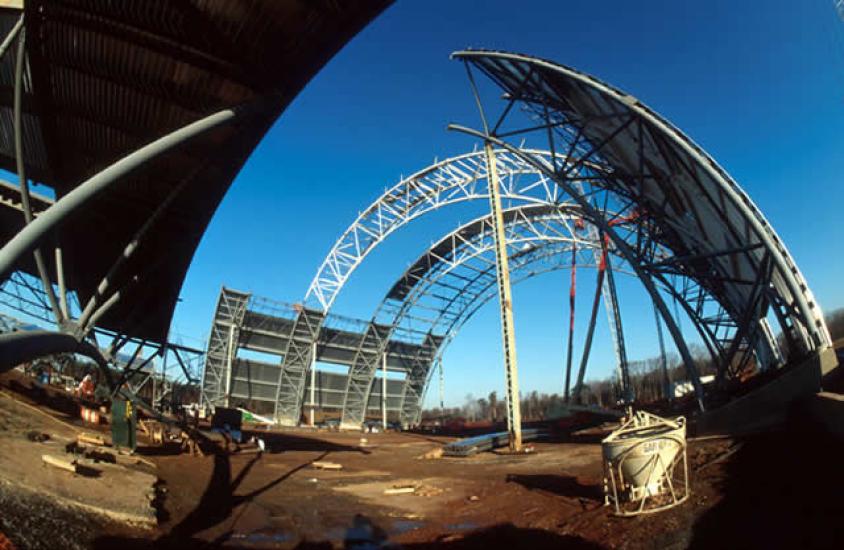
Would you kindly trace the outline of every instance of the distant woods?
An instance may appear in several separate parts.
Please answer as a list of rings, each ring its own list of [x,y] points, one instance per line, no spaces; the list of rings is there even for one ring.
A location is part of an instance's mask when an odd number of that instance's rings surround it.
[[[844,338],[844,308],[839,308],[825,315],[826,322],[833,342],[835,342],[840,339]]]

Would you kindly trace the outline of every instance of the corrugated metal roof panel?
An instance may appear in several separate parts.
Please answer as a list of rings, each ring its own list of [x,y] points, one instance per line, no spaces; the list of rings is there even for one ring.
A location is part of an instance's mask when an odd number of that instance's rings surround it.
[[[84,212],[67,220],[56,235],[65,250],[67,280],[83,302],[91,297],[108,267],[177,184],[189,180],[113,283],[113,289],[129,284],[132,290],[101,321],[108,328],[155,341],[165,339],[180,286],[198,241],[216,207],[246,158],[278,115],[331,56],[390,2],[380,0],[317,1],[233,0],[198,0],[179,2],[160,0],[123,0],[115,3],[92,0],[32,0],[25,5],[27,52],[33,72],[26,75],[25,124],[28,175],[54,188],[59,199],[104,167],[153,140],[213,112],[267,98],[259,112],[239,122],[236,128],[222,127],[154,161],[91,202]],[[14,172],[12,109],[14,56],[7,54],[0,62],[0,167]],[[20,12],[0,11],[0,33],[13,27]],[[16,228],[4,227],[6,240]],[[129,283],[137,275],[143,283]]]

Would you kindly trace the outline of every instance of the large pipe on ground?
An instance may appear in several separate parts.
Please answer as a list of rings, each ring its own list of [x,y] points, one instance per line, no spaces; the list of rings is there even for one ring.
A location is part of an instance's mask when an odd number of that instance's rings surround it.
[[[51,331],[38,330],[34,331],[19,331],[11,332],[0,335],[0,373],[8,371],[23,363],[29,362],[47,355],[59,353],[77,353],[93,359],[102,370],[107,370],[107,364],[100,351],[88,341],[78,341],[73,335]]]

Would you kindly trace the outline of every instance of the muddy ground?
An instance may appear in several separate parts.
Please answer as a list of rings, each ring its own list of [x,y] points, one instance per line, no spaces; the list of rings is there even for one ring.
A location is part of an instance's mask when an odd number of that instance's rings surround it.
[[[444,443],[444,438],[408,433],[367,434],[367,446],[360,447],[360,434],[293,431],[265,434],[271,452],[261,455],[213,453],[203,457],[190,457],[173,448],[143,447],[138,452],[154,463],[164,491],[158,504],[160,524],[153,530],[133,529],[89,514],[54,506],[46,499],[0,485],[0,529],[20,548],[142,548],[149,547],[316,548],[373,546],[472,548],[844,548],[842,444],[809,429],[798,419],[782,431],[740,440],[714,439],[692,441],[688,452],[693,496],[682,506],[650,516],[618,518],[603,505],[598,434],[589,434],[567,441],[537,443],[535,454],[519,457],[486,453],[470,458],[418,459],[420,455]],[[417,494],[386,496],[383,490],[407,484],[418,485]],[[340,471],[314,469],[313,461],[330,461],[344,465]]]

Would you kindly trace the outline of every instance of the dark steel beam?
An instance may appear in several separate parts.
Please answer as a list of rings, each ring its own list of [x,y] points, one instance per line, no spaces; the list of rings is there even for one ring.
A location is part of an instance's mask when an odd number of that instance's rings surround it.
[[[55,203],[22,230],[0,250],[0,278],[5,278],[23,255],[30,252],[40,245],[48,233],[56,227],[69,216],[85,205],[90,200],[119,181],[124,177],[153,159],[198,136],[219,126],[233,121],[245,115],[247,108],[239,107],[220,111],[174,131],[156,140],[121,159],[85,181]]]

